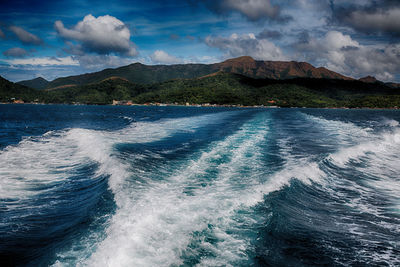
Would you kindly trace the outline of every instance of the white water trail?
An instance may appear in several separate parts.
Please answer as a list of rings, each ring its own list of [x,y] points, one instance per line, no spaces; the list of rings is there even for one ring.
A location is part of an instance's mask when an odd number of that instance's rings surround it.
[[[107,238],[99,244],[97,249],[88,260],[84,260],[79,263],[83,266],[161,266],[178,265],[183,263],[182,253],[199,253],[196,249],[188,252],[188,246],[192,241],[196,232],[209,231],[217,238],[218,242],[212,243],[204,239],[199,242],[198,246],[212,252],[216,257],[205,258],[199,264],[204,266],[225,264],[246,259],[245,251],[249,246],[249,240],[238,236],[241,228],[234,216],[239,209],[248,209],[262,199],[262,194],[257,194],[261,172],[260,168],[262,152],[258,145],[265,141],[268,130],[266,113],[245,124],[239,131],[223,140],[213,143],[195,159],[190,160],[186,166],[174,172],[163,180],[148,184],[145,188],[125,187],[119,187],[115,194],[115,200],[119,209],[113,217],[107,230]],[[253,219],[249,217],[241,223],[251,224]],[[210,177],[210,171],[214,173],[214,177]]]
[[[1,198],[16,201],[29,198],[52,189],[52,185],[67,180],[77,167],[90,163],[99,163],[98,175],[104,174],[113,176],[109,179],[111,188],[118,186],[125,178],[129,176],[126,172],[126,166],[112,156],[113,145],[121,142],[128,143],[143,143],[150,142],[171,136],[177,132],[193,131],[202,126],[215,123],[231,116],[236,112],[221,112],[221,113],[174,119],[165,119],[155,122],[145,122],[133,123],[124,129],[116,131],[100,131],[76,128],[62,131],[50,131],[41,136],[26,138],[16,145],[8,146],[0,152],[0,194]]]

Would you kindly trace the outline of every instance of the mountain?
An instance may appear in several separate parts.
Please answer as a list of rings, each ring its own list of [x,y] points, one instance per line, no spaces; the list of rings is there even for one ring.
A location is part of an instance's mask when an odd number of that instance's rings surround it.
[[[130,65],[121,67],[114,69],[107,69],[97,72],[80,75],[65,77],[56,79],[48,84],[47,88],[54,88],[69,85],[82,85],[100,82],[110,77],[119,77],[138,84],[147,84],[165,81],[177,78],[192,78],[205,75],[214,72],[210,67],[210,65],[200,64],[189,64],[167,65],[158,65],[150,66],[139,63],[135,63]]]
[[[241,74],[252,78],[287,79],[301,77],[336,79],[351,80],[353,79],[321,67],[317,68],[306,62],[284,61],[259,61],[247,56],[231,59],[220,63],[210,64],[188,64],[166,65],[146,65],[137,63],[113,69],[107,69],[97,72],[59,78],[48,83],[46,89],[71,87],[100,82],[110,77],[117,77],[122,78],[134,83],[143,84],[150,84],[175,79],[189,79],[208,75],[220,71]]]
[[[400,83],[395,83],[389,82],[384,84],[386,84],[386,85],[392,88],[400,88]]]
[[[10,102],[14,99],[19,99],[25,101],[33,101],[37,98],[41,96],[40,92],[41,91],[18,84],[9,81],[0,76],[0,102]]]
[[[367,76],[362,78],[361,78],[358,80],[366,83],[374,83],[379,82],[375,77],[371,76]]]
[[[227,60],[221,63],[213,64],[218,70],[245,75],[253,78],[284,79],[296,78],[300,77],[317,78],[352,80],[353,78],[347,77],[322,67],[316,68],[310,64],[305,62],[287,61],[257,61],[252,58],[247,56]]]
[[[0,77],[0,102],[11,102],[13,98],[28,101],[36,101],[47,103],[72,103],[95,104],[111,104],[115,100],[131,101],[135,103],[175,103],[184,104],[188,102],[192,104],[247,105],[274,105],[282,107],[355,107],[388,108],[400,107],[400,88],[393,88],[383,83],[367,83],[357,80],[347,80],[303,77],[283,80],[275,79],[257,79],[239,74],[220,71],[192,79],[176,79],[158,83],[148,84],[135,84],[126,79],[113,76],[105,79],[100,82],[77,86],[70,85],[54,90],[37,90],[10,82]]]
[[[37,77],[37,78],[30,80],[26,80],[17,82],[17,84],[23,85],[28,87],[41,90],[41,89],[45,89],[49,83],[50,82],[41,77]]]
[[[389,87],[392,88],[400,88],[400,84],[399,83],[387,82],[385,83],[376,79],[375,77],[371,76],[365,76],[367,77],[360,78],[359,81],[366,83],[377,83],[384,84]]]
[[[44,91],[41,100],[46,103],[72,103],[76,102],[88,104],[111,104],[113,100],[129,100],[142,93],[147,92],[148,88],[142,85],[132,83],[124,79],[116,77],[111,77],[100,82],[79,86],[68,86],[54,90],[50,90]]]
[[[219,72],[194,79],[178,79],[152,85],[147,91],[133,98],[133,103],[148,103],[152,102],[167,103],[178,103],[183,104],[187,102],[194,104],[201,104],[208,103],[212,104],[243,105],[275,105],[283,107],[354,107],[387,108],[400,106],[400,90],[392,88],[380,83],[370,84],[355,80],[351,80],[304,78],[296,78],[283,80],[269,79],[256,79],[238,74]]]

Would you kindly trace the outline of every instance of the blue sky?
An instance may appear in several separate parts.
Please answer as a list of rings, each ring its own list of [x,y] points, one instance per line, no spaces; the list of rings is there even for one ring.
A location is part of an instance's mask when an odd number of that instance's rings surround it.
[[[369,1],[365,0],[348,1],[338,0],[228,0],[128,1],[124,0],[106,1],[85,1],[79,0],[61,1],[13,0],[0,3],[0,75],[12,82],[41,76],[49,80],[59,77],[97,71],[105,68],[122,66],[136,62],[147,64],[212,63],[239,56],[247,55],[259,60],[307,61],[318,67],[322,66],[346,75],[358,78],[368,75],[374,76],[383,81],[400,81],[400,1],[392,0]]]

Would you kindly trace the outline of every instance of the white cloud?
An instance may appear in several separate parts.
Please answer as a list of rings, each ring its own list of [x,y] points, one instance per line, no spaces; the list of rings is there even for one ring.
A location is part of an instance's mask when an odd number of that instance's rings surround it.
[[[330,31],[321,39],[310,38],[304,42],[294,45],[298,52],[305,56],[305,60],[310,61],[315,61],[334,71],[340,72],[345,75],[352,76],[357,78],[369,75],[375,75],[376,77],[385,81],[392,79],[396,73],[400,73],[400,44],[392,44],[380,47],[360,44],[349,36],[337,31]]]
[[[257,39],[253,32],[248,34],[239,35],[237,34],[233,34],[228,37],[216,37],[208,36],[205,40],[205,42],[208,46],[217,48],[224,52],[225,52],[225,57],[229,57],[250,56],[255,59],[262,60],[286,60],[286,58],[283,54],[282,50],[274,44],[266,39]]]
[[[3,60],[3,61],[11,65],[27,65],[48,66],[75,66],[79,65],[79,62],[70,56],[67,57],[62,57],[58,58],[52,57],[46,57],[38,58],[40,57],[34,58],[19,59]]]
[[[170,64],[182,63],[182,60],[174,56],[170,55],[164,51],[162,50],[157,50],[152,54],[151,53],[150,57],[153,63]]]
[[[75,41],[79,43],[82,49],[88,52],[95,52],[99,54],[104,54],[117,53],[121,55],[132,56],[136,56],[138,53],[133,42],[130,41],[131,34],[129,29],[123,22],[112,16],[107,15],[103,16],[95,17],[89,14],[90,15],[85,16],[83,20],[79,22],[71,29],[66,28],[61,21],[55,21],[55,27],[60,36],[66,39]]]
[[[26,44],[30,44],[39,45],[43,43],[43,42],[40,38],[33,34],[27,31],[20,27],[16,26],[10,26],[9,29],[17,36],[20,41]]]
[[[340,49],[344,47],[359,47],[359,43],[351,39],[350,35],[345,35],[340,32],[336,31],[331,31],[327,32],[323,40],[323,41],[322,45],[327,49],[333,51],[331,50],[336,50]]]

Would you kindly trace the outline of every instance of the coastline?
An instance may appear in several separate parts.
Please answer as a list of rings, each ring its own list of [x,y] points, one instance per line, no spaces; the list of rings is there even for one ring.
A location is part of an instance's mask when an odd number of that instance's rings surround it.
[[[57,105],[80,106],[120,106],[129,107],[133,106],[144,107],[177,107],[200,108],[250,108],[275,109],[313,109],[352,110],[399,110],[399,107],[378,107],[374,108],[368,107],[299,107],[293,106],[294,107],[271,106],[256,105],[252,106],[239,105],[231,104],[233,105],[222,104],[224,105],[216,104],[183,104],[151,103],[139,104],[135,103],[127,104],[103,104],[71,103],[39,103],[35,102],[13,103],[0,102],[0,105]]]

